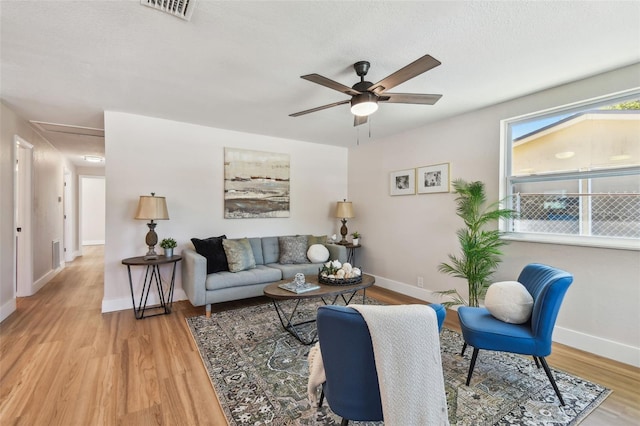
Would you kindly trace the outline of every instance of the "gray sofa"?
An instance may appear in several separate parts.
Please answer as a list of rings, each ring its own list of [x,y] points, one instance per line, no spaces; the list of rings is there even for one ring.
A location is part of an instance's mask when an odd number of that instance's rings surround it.
[[[255,260],[256,268],[235,272],[224,271],[207,274],[207,259],[193,249],[187,248],[182,250],[182,286],[191,303],[195,306],[205,305],[207,318],[211,316],[211,304],[227,301],[259,296],[263,295],[263,288],[271,283],[285,279],[291,279],[299,272],[312,275],[316,275],[323,263],[310,263],[282,264],[278,263],[280,257],[278,237],[264,237],[248,238]],[[338,260],[343,263],[347,261],[347,250],[345,246],[334,244],[324,244],[329,251],[329,260]]]

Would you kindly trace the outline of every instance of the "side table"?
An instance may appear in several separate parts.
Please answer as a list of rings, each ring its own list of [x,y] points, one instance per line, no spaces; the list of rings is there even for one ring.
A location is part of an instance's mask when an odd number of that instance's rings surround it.
[[[173,301],[173,296],[175,281],[176,264],[183,259],[180,255],[175,255],[168,257],[160,255],[157,259],[145,260],[143,256],[128,258],[122,260],[122,264],[126,265],[128,270],[128,274],[134,312],[136,319],[140,319],[145,318],[145,310],[150,309],[162,309],[162,311],[150,315],[146,315],[148,317],[167,314],[171,313],[171,309]],[[131,273],[131,266],[146,266],[146,269],[143,287],[138,306],[136,306]],[[160,273],[160,265],[173,264],[173,266],[168,294],[166,298],[163,291]],[[160,302],[159,305],[147,308],[147,302],[151,287],[155,283]]]
[[[360,244],[356,245],[355,245],[351,243],[344,245],[347,249],[347,261],[354,266],[357,266],[354,264],[355,260],[355,250],[361,247],[361,245]]]

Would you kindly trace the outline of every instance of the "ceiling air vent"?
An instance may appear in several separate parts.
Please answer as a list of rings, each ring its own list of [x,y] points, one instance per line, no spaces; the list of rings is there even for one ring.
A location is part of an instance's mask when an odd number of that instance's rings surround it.
[[[141,4],[164,12],[188,21],[190,21],[193,10],[195,6],[196,0],[141,0]]]

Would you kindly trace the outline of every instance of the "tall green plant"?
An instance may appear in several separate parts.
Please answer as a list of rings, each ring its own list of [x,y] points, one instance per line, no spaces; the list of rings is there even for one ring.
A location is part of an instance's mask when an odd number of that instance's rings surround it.
[[[477,181],[468,183],[459,179],[453,182],[454,192],[459,195],[456,199],[457,207],[457,215],[464,220],[466,228],[458,229],[457,234],[461,251],[459,255],[449,255],[449,263],[441,263],[438,267],[439,271],[453,276],[466,279],[468,283],[469,298],[468,302],[454,289],[438,293],[449,296],[454,300],[442,303],[447,307],[458,305],[479,306],[479,300],[483,298],[490,283],[489,279],[501,261],[502,252],[498,249],[507,243],[500,238],[500,232],[496,229],[487,229],[489,225],[494,225],[499,219],[510,218],[515,215],[515,211],[508,209],[500,209],[497,202],[483,208],[486,202],[485,187],[483,182]]]

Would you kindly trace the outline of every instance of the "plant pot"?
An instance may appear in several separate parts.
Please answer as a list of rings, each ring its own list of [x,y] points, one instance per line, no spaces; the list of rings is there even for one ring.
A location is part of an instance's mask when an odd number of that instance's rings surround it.
[[[359,245],[359,238],[353,238],[352,243],[354,245]]]
[[[164,252],[165,257],[172,257],[173,255],[173,248],[166,248],[165,247]]]

